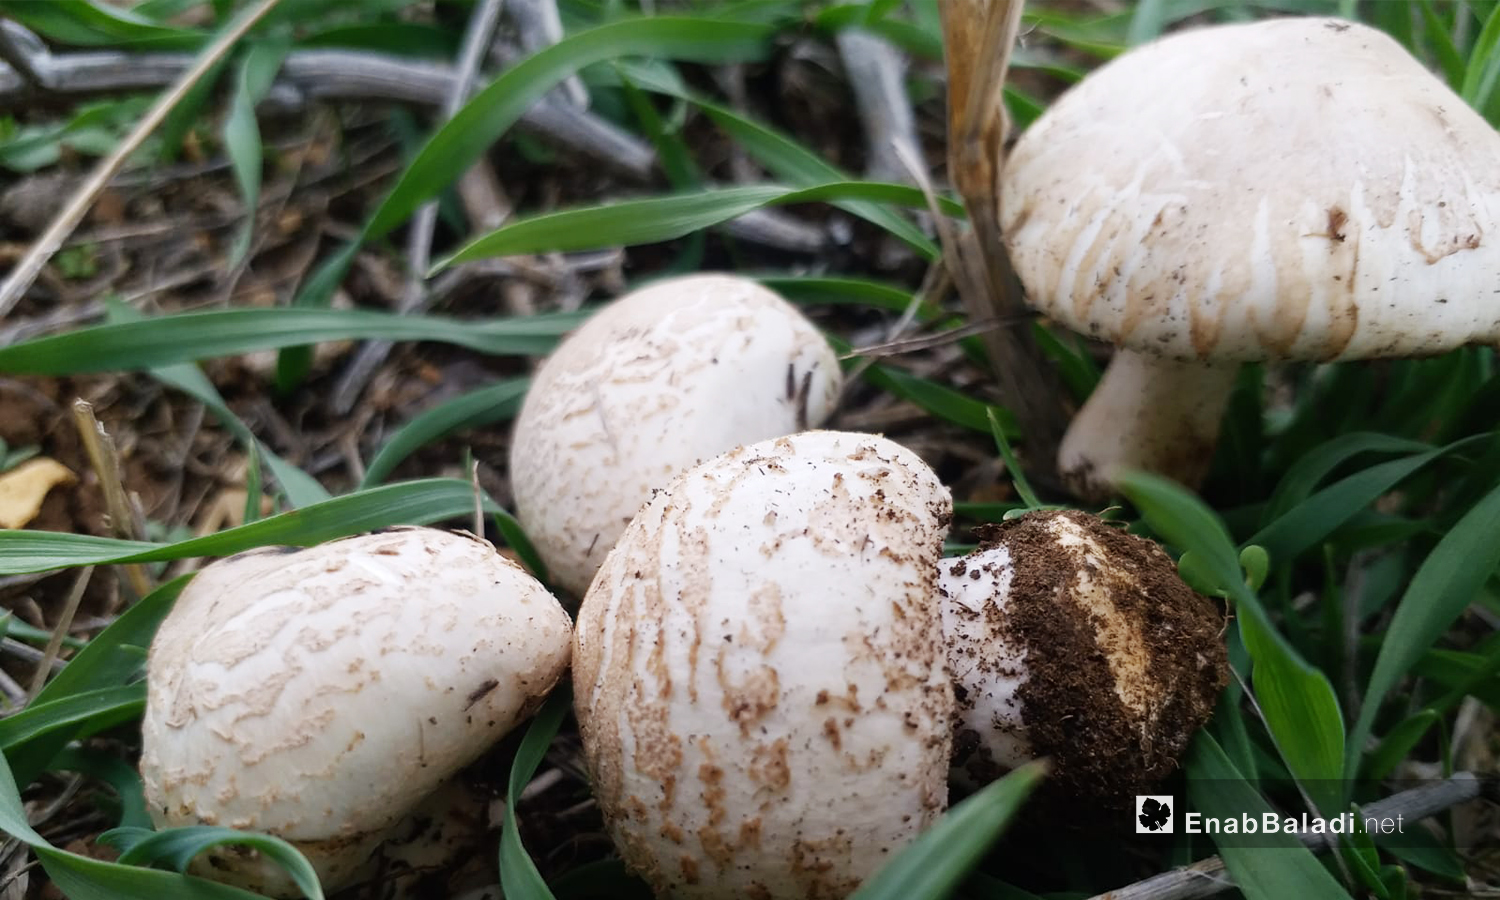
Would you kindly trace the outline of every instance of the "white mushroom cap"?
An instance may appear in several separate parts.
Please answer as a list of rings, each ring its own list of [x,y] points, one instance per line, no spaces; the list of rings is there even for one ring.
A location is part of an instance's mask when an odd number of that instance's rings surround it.
[[[627,523],[656,490],[688,467],[740,445],[816,427],[831,413],[843,381],[836,356],[819,331],[785,300],[752,280],[730,275],[697,275],[658,282],[614,301],[566,339],[538,370],[515,426],[510,469],[518,517],[556,583],[580,597]]]
[[[149,810],[158,825],[213,824],[274,834],[299,846],[330,890],[346,882],[413,808],[530,713],[561,677],[570,657],[570,623],[566,612],[540,584],[480,539],[426,528],[397,528],[304,549],[266,547],[211,564],[190,582],[159,629],[150,650],[141,767]],[[201,875],[293,897],[297,892],[268,864],[228,851],[202,866]]]
[[[845,896],[944,810],[953,700],[945,669],[935,573],[952,503],[947,490],[915,454],[882,437],[834,432],[809,432],[737,449],[683,473],[639,513],[608,558],[580,607],[574,674],[576,707],[596,795],[620,854],[664,898],[833,898]]]
[[[1326,18],[1288,18],[1186,31],[1131,50],[1100,68],[1060,98],[1018,141],[1003,172],[1003,233],[1031,304],[1078,331],[1145,352],[1182,359],[1348,359],[1431,354],[1472,342],[1500,342],[1500,134],[1389,36],[1364,25]]]
[[[1208,718],[1227,677],[1227,657],[1222,637],[1223,617],[1212,604],[1182,583],[1171,559],[1153,542],[1128,534],[1087,513],[1070,510],[1031,513],[980,531],[984,543],[973,554],[941,563],[942,620],[958,707],[953,763],[956,780],[971,785],[983,784],[1028,760],[1046,755],[1056,763],[1052,780],[1066,795],[1116,801],[1172,772],[1192,735]]]
[[[1002,177],[1002,227],[1011,259],[1033,306],[1084,335],[1122,345],[1119,361],[1078,416],[1060,452],[1059,470],[1081,496],[1101,500],[1121,468],[1146,468],[1194,485],[1206,473],[1234,373],[1223,364],[1253,360],[1340,360],[1433,354],[1466,344],[1500,341],[1500,134],[1392,39],[1364,25],[1327,18],[1290,18],[1185,31],[1131,50],[1095,71],[1063,96],[1023,134],[1008,157]],[[1183,373],[1186,360],[1220,365]]]

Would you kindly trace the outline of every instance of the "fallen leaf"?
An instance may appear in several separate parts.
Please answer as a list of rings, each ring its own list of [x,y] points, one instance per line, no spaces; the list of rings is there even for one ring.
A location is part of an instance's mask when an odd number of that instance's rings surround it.
[[[0,529],[20,529],[37,517],[47,493],[54,487],[76,481],[74,473],[65,466],[49,458],[42,457],[29,460],[0,476]]]

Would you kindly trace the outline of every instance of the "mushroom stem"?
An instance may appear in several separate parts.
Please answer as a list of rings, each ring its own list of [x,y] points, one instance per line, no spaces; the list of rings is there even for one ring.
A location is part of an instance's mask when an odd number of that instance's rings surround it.
[[[1071,424],[1059,449],[1058,468],[1069,488],[1080,498],[1101,502],[1111,495],[1116,474],[1125,469],[1140,469],[1166,475],[1190,487],[1196,487],[1206,475],[1217,440],[1221,420],[1236,378],[1239,363],[1183,362],[1122,349],[1117,352],[1098,385]]]

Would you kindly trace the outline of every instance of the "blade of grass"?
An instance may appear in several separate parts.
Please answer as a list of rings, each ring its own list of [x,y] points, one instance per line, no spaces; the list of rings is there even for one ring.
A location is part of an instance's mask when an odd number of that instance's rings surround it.
[[[214,534],[169,544],[157,544],[42,531],[0,531],[0,574],[19,574],[88,563],[147,562],[207,556],[222,556],[269,544],[306,546],[395,524],[425,524],[469,515],[473,508],[473,488],[464,480],[439,478],[386,485],[335,498]]]
[[[145,684],[137,683],[76,693],[59,700],[30,704],[23,710],[0,721],[0,747],[8,751],[38,737],[76,726],[96,731],[138,717],[145,707]]]
[[[1263,546],[1278,563],[1289,561],[1318,543],[1360,511],[1410,476],[1441,457],[1462,450],[1480,446],[1490,439],[1489,435],[1478,435],[1426,452],[1376,465],[1354,474],[1312,495],[1273,521],[1251,537],[1250,542]]]
[[[506,803],[499,850],[499,867],[503,895],[514,900],[554,900],[553,896],[521,841],[515,809],[521,794],[535,773],[571,707],[571,691],[564,685],[554,690],[528,728],[516,753],[509,776]]]
[[[1219,853],[1237,888],[1250,900],[1283,900],[1294,897],[1304,900],[1348,900],[1349,895],[1307,849],[1292,835],[1279,833],[1261,836],[1264,846],[1250,847],[1238,846],[1232,839],[1218,842]],[[1186,764],[1189,794],[1194,808],[1206,816],[1231,819],[1247,813],[1257,818],[1272,809],[1249,784],[1210,735],[1201,732],[1191,746]]]
[[[76,747],[66,747],[52,759],[48,766],[48,771],[71,771],[102,781],[114,790],[120,806],[120,826],[150,829],[151,820],[146,809],[143,784],[137,770],[118,757],[107,752]]]
[[[748,154],[778,178],[798,187],[853,180],[848,174],[827,162],[820,156],[770,128],[694,92],[682,84],[662,77],[659,71],[641,66],[622,66],[628,73],[632,81],[650,90],[692,103],[700,108]],[[937,258],[940,250],[920,229],[889,208],[855,201],[834,203],[838,207],[880,226],[907,243],[930,261]]]
[[[468,322],[432,316],[403,316],[375,311],[271,308],[221,310],[154,317],[143,321],[89,327],[0,348],[0,372],[36,375],[61,375],[162,366],[239,353],[325,341],[351,339],[427,340],[454,344],[484,353],[533,355],[548,352],[561,337],[582,321],[591,311]]]
[[[0,10],[28,28],[62,43],[83,46],[147,45],[156,50],[192,50],[201,46],[206,37],[204,33],[190,29],[162,25],[129,10],[90,0],[52,0],[40,3],[29,0],[5,0],[0,6]]]
[[[369,488],[383,481],[398,464],[418,448],[438,438],[458,430],[492,424],[509,419],[517,413],[529,384],[527,379],[519,378],[500,382],[456,397],[419,414],[390,437],[367,467],[361,488]]]
[[[601,206],[572,209],[522,218],[473,240],[434,266],[434,272],[457,263],[485,258],[542,252],[592,249],[653,243],[675,239],[728,221],[755,209],[796,203],[863,200],[921,207],[927,204],[921,192],[908,186],[843,180],[800,189],[774,184],[712,189],[692,193],[617,202]]]
[[[236,69],[235,84],[229,108],[222,129],[222,139],[236,179],[246,213],[246,221],[235,239],[230,252],[230,266],[237,266],[249,251],[253,235],[260,192],[262,159],[261,136],[254,108],[267,95],[289,47],[284,40],[250,43]]]
[[[1044,777],[1045,763],[1033,762],[1015,770],[955,806],[934,825],[877,872],[852,895],[851,900],[937,900],[948,896],[976,866],[988,848],[1012,821],[1022,805]]]
[[[192,860],[204,851],[223,846],[244,847],[281,866],[309,900],[323,900],[324,896],[315,871],[302,853],[285,840],[269,835],[248,833],[225,827],[204,825],[172,828],[154,832],[149,829],[122,827],[102,833],[97,840],[122,850],[117,862],[121,865],[148,866],[163,864],[184,873]]]
[[[1324,812],[1343,808],[1343,798],[1334,796],[1331,788],[1339,786],[1345,742],[1343,721],[1334,688],[1323,673],[1304,661],[1288,641],[1274,628],[1258,597],[1246,584],[1238,555],[1220,519],[1203,502],[1167,478],[1134,471],[1120,478],[1121,491],[1140,509],[1149,526],[1166,540],[1194,556],[1199,572],[1215,581],[1215,586],[1234,601],[1242,638],[1253,662],[1253,684],[1261,711],[1281,757],[1314,804]]]
[[[247,503],[257,504],[256,515],[249,516],[247,522],[258,518],[259,488],[259,461],[263,458],[293,508],[329,499],[330,494],[319,482],[266,447],[227,405],[213,384],[196,365],[189,362],[149,368],[151,375],[159,381],[198,400],[248,449],[255,483],[255,491],[250,491],[247,479]],[[108,322],[140,322],[149,321],[146,317],[126,304],[112,298],[107,302]]]
[[[1500,487],[1496,488],[1476,503],[1437,544],[1423,562],[1401,598],[1381,646],[1365,690],[1361,708],[1346,751],[1345,771],[1354,777],[1379,710],[1391,689],[1465,610],[1500,563]]]
[[[987,408],[986,413],[990,429],[998,451],[1011,478],[1017,493],[1027,509],[1034,510],[1042,507],[1031,487],[1028,480],[1018,463],[1005,432],[993,408]]]

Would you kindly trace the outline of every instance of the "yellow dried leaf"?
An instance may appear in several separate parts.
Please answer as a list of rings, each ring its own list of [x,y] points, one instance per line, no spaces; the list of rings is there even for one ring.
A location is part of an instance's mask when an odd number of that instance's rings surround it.
[[[42,457],[29,460],[0,476],[0,529],[19,529],[29,523],[38,515],[45,497],[54,487],[76,481],[74,473],[65,466],[49,458]]]

